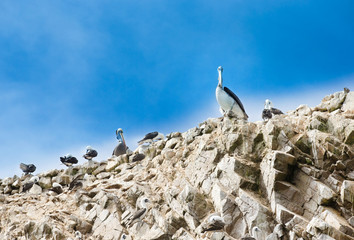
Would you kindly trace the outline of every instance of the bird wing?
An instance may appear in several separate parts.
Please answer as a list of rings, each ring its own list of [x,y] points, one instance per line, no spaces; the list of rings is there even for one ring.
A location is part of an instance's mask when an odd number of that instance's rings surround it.
[[[270,110],[268,109],[264,109],[262,112],[262,118],[263,120],[272,118],[272,115]]]
[[[140,161],[144,159],[145,157],[145,155],[143,154],[137,153],[139,154],[134,155],[132,161],[133,162]]]
[[[23,185],[22,192],[26,192],[27,190],[31,189],[34,184],[34,182],[29,182],[27,183],[26,183]]]
[[[20,165],[20,169],[25,172],[26,171],[28,170],[28,166],[26,164],[22,163]]]
[[[139,218],[145,213],[147,209],[145,208],[141,208],[143,209],[138,210],[133,216],[130,222],[130,224],[134,222],[133,221]]]
[[[72,157],[68,159],[67,160],[68,163],[77,164],[78,162],[77,158],[76,157]]]
[[[276,115],[282,114],[284,113],[280,110],[276,108],[271,108],[271,112]]]
[[[156,130],[155,132],[151,132],[147,134],[146,134],[144,138],[137,143],[139,143],[146,140],[155,138],[158,134],[158,133]]]
[[[76,186],[79,181],[79,180],[83,180],[81,179],[84,175],[85,174],[81,174],[79,175],[75,178],[73,180],[70,184],[69,186],[69,190],[71,190]]]
[[[224,91],[234,99],[240,107],[241,109],[248,118],[248,115],[246,113],[243,105],[239,98],[228,88],[226,87],[224,87]]]
[[[36,170],[36,166],[33,164],[29,164],[28,167],[28,171],[33,172]]]
[[[88,150],[87,150],[86,154],[84,156],[85,159],[91,158],[91,159],[97,156],[98,154],[96,150],[90,149]]]

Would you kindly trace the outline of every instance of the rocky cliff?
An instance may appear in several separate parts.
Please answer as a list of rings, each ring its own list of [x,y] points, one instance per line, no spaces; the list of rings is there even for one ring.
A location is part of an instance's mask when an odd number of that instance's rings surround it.
[[[329,239],[354,240],[354,234],[354,92],[338,92],[324,98],[318,107],[312,108],[303,105],[285,115],[279,115],[266,122],[245,122],[227,118],[210,119],[184,133],[171,133],[166,140],[153,143],[146,151],[146,158],[138,162],[131,162],[133,155],[125,155],[110,158],[106,161],[89,163],[64,170],[54,170],[37,175],[40,181],[27,192],[21,193],[25,183],[29,181],[30,176],[8,178],[0,180],[0,239],[144,239],[148,240],[177,239],[212,239],[216,240],[241,239]],[[225,224],[223,229],[216,231],[204,231],[211,215],[221,216]],[[150,202],[145,215],[134,224],[129,224],[134,213],[143,206],[139,203],[142,198],[148,198]],[[49,190],[54,183],[59,183],[63,188],[63,192],[59,194]],[[77,184],[69,190],[69,185],[74,178]]]

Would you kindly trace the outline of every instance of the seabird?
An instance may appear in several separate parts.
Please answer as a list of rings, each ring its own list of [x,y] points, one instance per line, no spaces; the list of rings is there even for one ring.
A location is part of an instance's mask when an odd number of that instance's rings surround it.
[[[128,150],[128,147],[126,145],[123,134],[123,130],[120,128],[116,130],[116,137],[118,141],[118,144],[113,151],[112,155],[117,156],[119,156],[123,154],[126,154]]]
[[[58,183],[54,182],[52,185],[52,188],[50,189],[49,190],[54,192],[58,194],[62,193],[63,191],[62,186]]]
[[[69,190],[74,190],[72,189],[78,188],[83,186],[83,184],[81,180],[83,180],[83,176],[86,174],[81,174],[79,175],[73,179],[71,183],[69,185]]]
[[[133,156],[132,161],[133,162],[135,162],[143,160],[145,157],[145,155],[140,153],[137,153]]]
[[[80,231],[76,231],[75,234],[75,240],[82,240],[82,235]]]
[[[264,109],[262,113],[262,117],[264,121],[267,120],[269,120],[274,115],[279,115],[284,113],[280,110],[276,108],[273,108],[273,106],[272,102],[268,99],[265,100]]]
[[[256,226],[252,228],[252,232],[251,233],[253,238],[257,239],[255,240],[259,240],[263,239],[262,236],[262,234],[263,236],[262,231],[259,227]]]
[[[151,143],[155,140],[162,140],[164,139],[164,135],[163,134],[156,131],[155,132],[151,132],[145,135],[145,137],[139,141],[138,142],[139,146],[140,145],[146,142],[147,143]]]
[[[127,239],[127,235],[123,233],[120,239],[123,240]]]
[[[20,164],[20,168],[25,174],[26,175],[35,171],[36,170],[36,166],[33,164],[27,164],[29,165],[22,163]]]
[[[86,149],[86,154],[82,156],[86,159],[89,160],[91,160],[98,155],[97,151],[92,148],[91,146],[87,146]]]
[[[130,221],[128,225],[129,225],[129,227],[133,226],[135,223],[142,220],[146,214],[148,210],[147,204],[151,203],[150,202],[150,201],[147,197],[141,199],[140,204],[142,208],[139,210],[135,212]]]
[[[64,165],[69,166],[67,167],[74,165],[72,164],[77,164],[78,162],[77,158],[74,157],[70,154],[65,155],[67,156],[61,157],[60,156],[60,160]]]
[[[220,112],[225,116],[235,116],[236,118],[248,120],[248,116],[246,113],[243,105],[239,98],[229,89],[228,88],[223,86],[223,80],[222,75],[223,69],[220,65],[218,68],[219,77],[218,75],[218,82],[219,80],[216,90],[216,97],[217,101],[220,106]]]
[[[213,231],[222,230],[224,228],[225,224],[224,219],[222,217],[215,215],[213,215],[208,218],[206,225],[202,226],[202,230],[201,232],[203,233],[207,231]]]
[[[33,176],[28,182],[24,184],[22,188],[22,192],[25,192],[31,189],[33,185],[39,182],[39,177],[37,176]]]

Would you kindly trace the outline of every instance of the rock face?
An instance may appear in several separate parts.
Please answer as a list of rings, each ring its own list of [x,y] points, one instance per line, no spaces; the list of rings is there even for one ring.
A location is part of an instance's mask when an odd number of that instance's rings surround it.
[[[181,239],[187,240],[198,239],[269,239],[330,239],[353,240],[354,236],[354,101],[351,93],[339,92],[325,98],[320,105],[312,109],[304,105],[286,115],[278,115],[266,122],[246,123],[227,118],[210,119],[184,133],[171,133],[166,140],[154,143],[146,150],[145,159],[139,162],[130,162],[131,156],[124,155],[101,162],[93,162],[63,170],[55,170],[38,175],[41,181],[31,191],[22,193],[21,188],[30,176],[7,178],[0,181],[0,239],[75,239],[78,230],[84,239],[143,239],[148,240]],[[203,226],[211,214],[216,214],[224,219],[224,230],[203,232]],[[129,224],[134,214],[143,208],[139,202],[145,196],[152,202],[143,217],[134,224]],[[59,195],[50,190],[52,182],[63,185],[64,192]],[[80,183],[70,191],[68,186],[73,179]]]

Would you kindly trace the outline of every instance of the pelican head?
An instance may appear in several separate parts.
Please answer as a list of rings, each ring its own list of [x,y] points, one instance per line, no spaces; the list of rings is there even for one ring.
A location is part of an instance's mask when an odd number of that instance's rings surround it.
[[[219,80],[218,86],[222,87],[222,82],[223,84],[222,80],[223,81],[222,77],[223,67],[221,66],[219,66],[217,70],[218,70],[219,75],[218,78],[218,82]]]
[[[271,101],[268,99],[265,100],[264,109],[271,109],[273,105]]]

